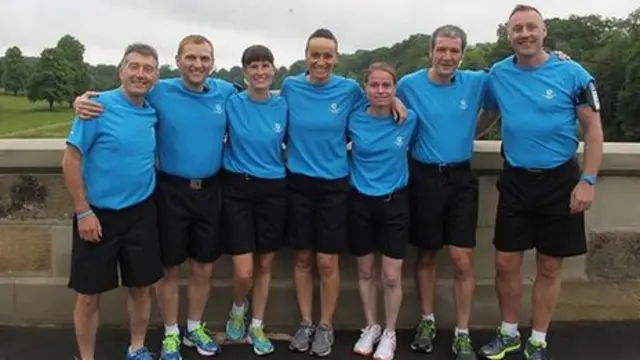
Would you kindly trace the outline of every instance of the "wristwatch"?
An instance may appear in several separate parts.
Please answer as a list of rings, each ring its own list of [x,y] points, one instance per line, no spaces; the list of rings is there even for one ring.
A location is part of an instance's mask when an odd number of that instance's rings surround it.
[[[591,185],[595,185],[597,181],[597,176],[595,175],[587,175],[583,174],[580,179],[585,182]]]

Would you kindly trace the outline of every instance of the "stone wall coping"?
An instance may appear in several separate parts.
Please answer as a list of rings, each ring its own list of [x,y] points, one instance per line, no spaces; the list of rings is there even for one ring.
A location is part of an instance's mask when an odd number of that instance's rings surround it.
[[[0,139],[0,171],[14,173],[29,169],[33,171],[39,170],[60,171],[62,154],[66,146],[65,139],[56,138],[54,139]],[[604,143],[604,153],[601,172],[606,173],[626,175],[630,173],[640,173],[640,143],[609,143]],[[499,152],[501,141],[493,141],[479,140],[474,143],[475,156],[472,163],[475,169],[493,171],[502,169],[503,162]],[[583,143],[581,143],[578,152],[580,158],[583,152]]]

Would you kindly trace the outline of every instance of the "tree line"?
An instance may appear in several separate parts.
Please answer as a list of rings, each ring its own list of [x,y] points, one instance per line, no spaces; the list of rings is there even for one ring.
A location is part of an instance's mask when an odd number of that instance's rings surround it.
[[[606,141],[640,141],[640,7],[624,18],[606,18],[599,15],[575,16],[547,19],[548,34],[546,48],[563,51],[580,63],[596,77],[601,99],[603,123]],[[84,46],[77,38],[65,34],[54,47],[43,50],[39,57],[24,57],[19,47],[10,47],[0,61],[1,86],[7,93],[24,94],[32,101],[46,100],[52,109],[55,103],[70,103],[74,97],[88,89],[103,90],[118,87],[116,65],[91,65],[84,62]],[[415,34],[390,46],[369,50],[359,50],[352,54],[342,54],[335,72],[362,81],[365,71],[372,62],[385,61],[396,67],[399,76],[429,65],[429,34]],[[497,29],[497,40],[493,42],[473,44],[466,49],[462,67],[468,69],[482,69],[512,53],[506,34],[506,24],[500,24]],[[302,59],[286,67],[282,66],[277,71],[274,88],[278,88],[286,76],[304,71],[305,65]],[[239,65],[228,69],[219,69],[213,76],[243,85],[243,71]],[[175,68],[168,65],[161,65],[160,78],[180,76]]]

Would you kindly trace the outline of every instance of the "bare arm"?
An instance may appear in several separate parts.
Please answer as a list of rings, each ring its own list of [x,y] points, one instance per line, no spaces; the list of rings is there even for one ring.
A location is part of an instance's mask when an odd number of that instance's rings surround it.
[[[68,144],[63,156],[62,166],[65,183],[72,198],[74,208],[76,213],[83,213],[91,209],[90,208],[86,200],[86,194],[81,171],[81,155],[77,148]]]
[[[488,133],[491,129],[496,124],[500,114],[496,111],[491,111],[482,109],[477,119],[476,134],[476,140],[481,138]]]
[[[597,175],[601,166],[603,151],[603,132],[600,113],[595,111],[592,107],[583,105],[577,107],[577,113],[579,121],[584,131],[585,141],[583,172],[586,175]]]

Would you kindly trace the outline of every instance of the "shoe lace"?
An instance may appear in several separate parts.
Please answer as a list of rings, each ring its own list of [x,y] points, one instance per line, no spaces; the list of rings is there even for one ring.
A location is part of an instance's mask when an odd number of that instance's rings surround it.
[[[205,323],[202,323],[202,324],[195,329],[194,329],[193,333],[195,338],[199,341],[206,344],[212,343],[213,341],[209,335],[208,330]]]
[[[466,334],[460,334],[462,335],[457,335],[455,341],[455,346],[459,353],[469,353],[473,352],[473,349],[470,337]]]
[[[366,328],[362,329],[361,330],[361,334],[360,338],[365,341],[369,342],[375,340],[376,334],[376,327],[374,326],[367,326]]]
[[[424,320],[419,323],[417,334],[418,333],[419,338],[426,337],[431,337],[434,327],[433,321],[429,320]]]
[[[173,352],[177,351],[179,346],[180,342],[178,335],[174,334],[166,335],[162,342],[163,348],[166,352]]]
[[[146,347],[144,348],[139,349],[132,354],[132,359],[135,360],[152,360],[154,355],[155,354],[151,353]]]

